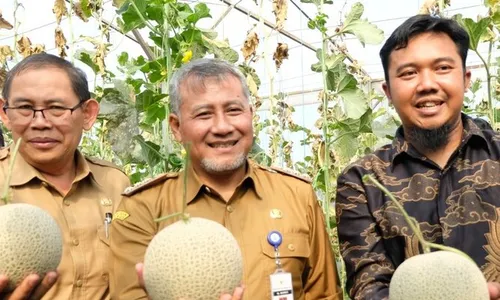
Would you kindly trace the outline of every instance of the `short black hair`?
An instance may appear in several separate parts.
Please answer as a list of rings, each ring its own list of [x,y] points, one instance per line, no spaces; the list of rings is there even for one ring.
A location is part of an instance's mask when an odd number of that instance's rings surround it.
[[[398,27],[396,29],[387,40],[380,51],[380,56],[383,66],[386,83],[389,84],[389,77],[388,73],[389,65],[389,58],[391,53],[396,50],[407,47],[408,42],[414,37],[421,34],[430,32],[435,33],[443,33],[449,36],[456,46],[459,54],[462,60],[462,64],[464,71],[466,64],[467,54],[469,46],[469,34],[460,26],[458,22],[452,19],[442,18],[424,14],[414,16],[408,19]]]
[[[42,53],[34,54],[25,58],[11,69],[7,74],[2,91],[2,96],[6,102],[8,100],[13,79],[24,71],[34,69],[52,67],[60,69],[66,72],[71,82],[73,90],[81,102],[86,101],[91,98],[86,75],[82,70],[76,67],[70,62],[64,59],[54,55],[43,52]]]

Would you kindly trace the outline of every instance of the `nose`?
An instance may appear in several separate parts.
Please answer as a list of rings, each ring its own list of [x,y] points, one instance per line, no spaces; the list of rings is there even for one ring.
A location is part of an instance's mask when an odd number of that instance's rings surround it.
[[[33,119],[32,119],[30,124],[31,128],[36,129],[43,129],[50,128],[51,126],[51,122],[48,121],[45,116],[43,111],[35,111],[34,114]]]
[[[218,114],[214,117],[214,121],[211,129],[212,133],[219,135],[226,135],[230,133],[231,133],[234,128],[234,127],[227,116],[223,114]]]
[[[417,88],[417,92],[422,93],[434,92],[438,90],[439,86],[438,86],[434,72],[430,70],[422,70],[420,73],[419,79],[419,83]]]

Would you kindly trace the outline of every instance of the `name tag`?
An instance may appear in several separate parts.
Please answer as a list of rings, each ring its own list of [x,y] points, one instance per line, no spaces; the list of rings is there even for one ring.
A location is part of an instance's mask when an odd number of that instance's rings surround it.
[[[287,272],[278,271],[270,276],[271,286],[271,300],[294,300],[292,278],[291,273]]]

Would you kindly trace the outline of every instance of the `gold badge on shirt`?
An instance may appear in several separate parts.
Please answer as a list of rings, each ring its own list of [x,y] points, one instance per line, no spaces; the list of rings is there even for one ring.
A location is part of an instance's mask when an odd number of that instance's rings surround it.
[[[270,217],[273,219],[281,219],[282,217],[282,211],[278,209],[271,209],[270,213]]]
[[[112,206],[112,200],[108,198],[104,198],[100,200],[100,204],[103,206]]]
[[[113,216],[113,220],[117,219],[122,221],[129,217],[130,216],[127,212],[123,211],[117,211]]]

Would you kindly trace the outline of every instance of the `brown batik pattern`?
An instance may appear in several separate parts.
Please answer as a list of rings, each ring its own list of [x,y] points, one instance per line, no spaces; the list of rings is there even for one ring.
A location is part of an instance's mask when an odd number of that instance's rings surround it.
[[[361,178],[366,174],[371,174],[388,189],[405,208],[411,217],[415,218],[427,240],[460,249],[472,257],[489,280],[500,280],[500,223],[499,219],[500,199],[500,135],[490,129],[480,128],[481,121],[463,115],[464,129],[464,137],[460,146],[443,169],[421,155],[409,144],[404,140],[402,129],[399,129],[394,142],[361,159],[345,169],[338,181],[336,209],[341,250],[346,265],[347,275],[347,287],[352,299],[387,299],[390,279],[395,269],[407,258],[422,253],[418,241],[394,203],[371,183],[363,182]]]

